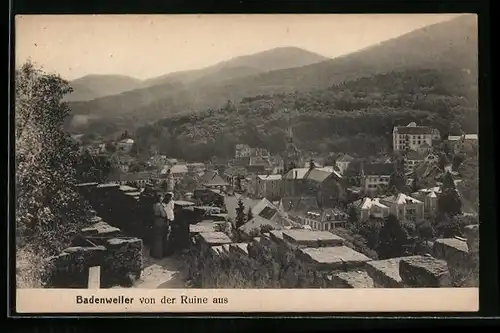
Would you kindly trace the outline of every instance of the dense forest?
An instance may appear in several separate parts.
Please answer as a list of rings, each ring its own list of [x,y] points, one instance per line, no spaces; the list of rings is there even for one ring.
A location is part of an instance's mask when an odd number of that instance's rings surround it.
[[[459,130],[477,134],[478,121],[477,98],[477,79],[465,71],[449,70],[419,69],[377,75],[339,84],[326,89],[313,90],[305,93],[292,93],[246,97],[237,104],[229,100],[223,108],[206,110],[195,114],[170,117],[138,129],[135,134],[138,151],[149,151],[150,147],[157,147],[161,153],[191,160],[206,160],[213,156],[233,156],[235,143],[246,143],[252,146],[266,148],[275,153],[284,150],[285,134],[288,124],[292,125],[295,139],[299,148],[319,152],[342,152],[364,156],[391,149],[393,126],[405,125],[413,121],[421,125],[428,125],[439,129],[442,135]]]

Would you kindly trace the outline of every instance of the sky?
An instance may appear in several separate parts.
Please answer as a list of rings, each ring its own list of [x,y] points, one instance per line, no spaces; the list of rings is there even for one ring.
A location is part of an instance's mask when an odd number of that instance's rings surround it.
[[[63,78],[71,80],[90,74],[118,74],[143,79],[159,76],[172,72],[206,67],[235,57],[286,46],[298,47],[331,58],[347,54],[426,26],[455,18],[458,14],[293,14],[241,15],[23,15],[16,16],[15,37],[16,66],[30,59],[48,72],[60,74]]]

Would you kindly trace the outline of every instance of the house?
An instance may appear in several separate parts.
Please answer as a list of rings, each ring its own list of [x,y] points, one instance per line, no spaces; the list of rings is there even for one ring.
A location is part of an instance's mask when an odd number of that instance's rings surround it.
[[[430,127],[424,126],[418,126],[413,122],[405,126],[398,126],[394,127],[393,132],[393,150],[395,151],[416,150],[420,147],[425,144],[432,146],[434,142],[440,139],[440,135],[439,131]]]
[[[348,169],[349,165],[353,160],[354,162],[354,157],[351,156],[347,154],[345,154],[334,162],[340,171],[341,174],[344,174],[347,169]]]
[[[132,157],[128,155],[118,155],[117,158],[117,164],[121,172],[126,173],[129,171],[130,166],[134,163],[135,163],[135,159]]]
[[[154,155],[150,157],[150,165],[157,167],[161,167],[165,165],[167,160],[167,159],[166,155]]]
[[[395,170],[395,165],[392,163],[365,163],[361,165],[361,186],[366,193],[373,194],[380,190],[384,190],[388,187],[391,176]]]
[[[451,145],[452,148],[455,153],[471,153],[477,151],[478,145],[478,134],[464,134],[459,136],[448,136],[448,141]]]
[[[247,177],[248,174],[246,168],[233,166],[228,168],[224,171],[224,178],[228,185],[234,188],[234,189],[241,190],[241,180]]]
[[[249,157],[251,153],[251,147],[245,144],[237,144],[235,147],[235,158]]]
[[[214,171],[206,171],[202,176],[200,181],[201,185],[205,187],[205,188],[218,189],[225,189],[228,185],[228,183],[223,180],[219,175],[218,171],[212,170]]]
[[[197,174],[206,171],[206,167],[204,163],[196,162],[192,163],[187,163],[186,165],[188,169],[189,172],[195,173]]]
[[[332,168],[293,168],[286,173],[283,178],[283,190],[284,196],[292,197],[307,196],[312,196],[316,197],[320,206],[325,207],[332,207],[346,200],[347,193],[346,192],[347,185],[341,175]]]
[[[129,184],[140,188],[144,187],[147,183],[158,183],[159,179],[157,172],[152,172],[144,171],[142,172],[125,173],[121,173],[109,177],[109,181],[112,183],[116,183],[122,185],[127,185]]]
[[[304,162],[303,164],[303,168],[309,168],[311,165],[311,161],[313,164],[315,169],[316,168],[320,168],[323,166],[321,165],[317,161],[311,160],[308,162]]]
[[[293,212],[289,215],[290,219],[304,226],[310,226],[312,230],[328,231],[339,227],[345,228],[348,219],[348,215],[340,209],[336,208],[326,208],[324,209],[317,209],[309,210],[301,212]]]
[[[255,216],[249,221],[239,227],[238,230],[241,236],[245,239],[251,239],[256,236],[260,234],[261,228],[265,226],[271,228],[271,230],[279,230],[284,228],[277,223],[257,215]]]
[[[127,138],[128,139],[124,139],[118,142],[116,146],[117,150],[124,153],[129,153],[131,150],[134,144],[134,140]]]
[[[434,187],[432,188],[422,189],[417,192],[411,194],[412,197],[421,201],[424,203],[424,214],[426,218],[434,217],[437,210],[437,205],[438,197],[441,192],[441,187]]]
[[[372,198],[366,197],[353,203],[354,207],[358,211],[359,215],[360,221],[367,221],[370,217],[381,218],[385,218],[390,214],[390,210],[388,206],[381,203],[379,198]]]
[[[384,205],[389,207],[390,213],[396,216],[399,220],[415,221],[419,220],[424,219],[424,203],[421,201],[402,193],[398,193],[400,194],[389,196],[384,198],[380,198],[379,201]]]
[[[175,187],[176,181],[172,174],[170,169],[167,169],[165,173],[162,171],[159,176],[161,185],[165,185],[166,191],[173,191]]]
[[[423,143],[423,144],[419,146],[416,150],[419,154],[425,155],[429,154],[433,151],[433,147],[426,142]]]
[[[280,201],[278,207],[279,211],[283,212],[283,213],[287,214],[294,211],[304,211],[314,209],[319,209],[317,198],[314,196],[301,196],[297,197],[283,197]]]
[[[276,174],[269,174],[265,175],[256,175],[251,177],[252,181],[250,188],[250,192],[255,196],[259,198],[267,198],[271,200],[275,200],[281,198],[283,185],[282,179],[282,175]]]
[[[173,177],[176,181],[180,181],[181,180],[187,175],[189,171],[188,170],[187,165],[183,164],[175,164],[170,167],[170,171]]]
[[[424,155],[416,151],[412,150],[407,153],[405,157],[405,174],[410,174],[414,172],[415,168],[418,164],[423,163],[425,159]]]

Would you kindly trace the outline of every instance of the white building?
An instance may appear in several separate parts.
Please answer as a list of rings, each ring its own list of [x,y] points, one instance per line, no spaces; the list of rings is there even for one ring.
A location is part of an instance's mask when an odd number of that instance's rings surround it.
[[[118,142],[116,146],[118,151],[126,153],[130,152],[134,143],[134,140],[133,140],[129,138],[128,139],[124,139]]]
[[[256,197],[261,198],[268,198],[272,200],[281,198],[283,187],[282,176],[279,174],[270,174],[268,175],[257,175],[252,177],[251,193],[252,191]]]
[[[398,126],[394,127],[393,132],[393,151],[418,150],[422,146],[432,146],[435,141],[440,139],[440,134],[438,130],[425,126],[418,126],[413,122],[405,126]]]
[[[390,214],[390,210],[388,206],[381,203],[379,198],[371,198],[367,197],[354,203],[355,208],[357,209],[359,213],[360,221],[364,221],[368,220],[372,216],[378,218],[385,218]]]
[[[386,189],[389,184],[390,178],[395,169],[394,164],[390,163],[372,163],[368,164],[363,164],[361,168],[361,182],[362,187],[366,193],[373,194],[380,190]]]
[[[478,135],[476,134],[463,134],[465,135],[457,136],[448,136],[448,141],[451,145],[453,150],[455,153],[468,152],[478,148]]]
[[[389,207],[390,213],[396,216],[399,220],[415,221],[424,219],[424,203],[421,201],[409,196],[402,193],[399,194],[379,199],[382,204]]]
[[[335,161],[337,167],[340,171],[341,174],[344,174],[345,170],[349,167],[349,164],[355,159],[351,156],[346,154],[340,158]]]

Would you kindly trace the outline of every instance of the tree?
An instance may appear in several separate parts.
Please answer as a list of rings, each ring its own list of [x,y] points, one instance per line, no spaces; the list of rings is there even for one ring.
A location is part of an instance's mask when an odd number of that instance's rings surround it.
[[[78,157],[78,162],[75,166],[75,176],[78,181],[82,183],[89,182],[96,182],[100,183],[105,182],[113,169],[113,166],[111,161],[107,156],[103,155],[93,156],[89,151],[85,150]]]
[[[449,189],[455,190],[456,188],[454,180],[450,172],[446,172],[443,177],[442,187],[442,191],[445,191]]]
[[[309,170],[313,170],[315,167],[315,163],[313,159],[311,159],[309,163]]]
[[[461,154],[455,154],[453,155],[452,164],[452,170],[457,171],[458,171],[461,164],[465,159],[465,156]]]
[[[236,219],[235,223],[236,225],[236,229],[237,229],[243,225],[245,224],[245,207],[241,198],[241,196],[238,200],[238,205],[236,208]]]
[[[253,219],[253,213],[250,207],[249,206],[247,213],[247,218],[246,216],[247,221],[249,221]]]
[[[356,225],[359,221],[359,215],[357,210],[356,207],[352,206],[350,206],[348,210],[348,221],[349,221],[351,225]]]
[[[116,146],[115,144],[111,142],[107,142],[105,148],[106,146],[106,151],[110,153],[115,153],[116,151]]]
[[[67,105],[63,101],[64,96],[72,90],[68,83],[56,75],[47,74],[38,69],[31,63],[25,63],[15,74],[15,142],[16,154],[15,158],[16,176],[16,255],[19,260],[22,253],[31,253],[29,265],[36,268],[29,280],[38,285],[45,270],[45,257],[57,254],[67,246],[82,226],[86,226],[89,216],[89,209],[75,190],[76,180],[74,167],[78,160],[78,150],[67,133],[63,131],[63,124],[69,112]]]
[[[411,191],[412,193],[417,192],[420,190],[420,180],[418,175],[416,174],[418,173],[414,173],[413,176],[411,188]]]
[[[379,242],[377,252],[380,259],[385,259],[399,257],[404,255],[405,251],[405,246],[407,243],[408,238],[408,234],[396,216],[391,214],[386,220],[384,225],[381,229],[379,235]]]
[[[446,154],[440,154],[439,158],[438,159],[438,165],[440,169],[444,171],[446,166],[448,166],[450,163]]]
[[[391,174],[388,185],[388,189],[392,194],[402,193],[406,192],[406,181],[404,176],[400,173],[396,171]]]
[[[460,234],[460,226],[457,220],[453,218],[450,218],[449,214],[444,214],[439,217],[439,220],[437,226],[437,233],[438,233],[440,237],[450,238],[461,235]]]
[[[438,210],[441,214],[450,216],[451,217],[461,214],[461,206],[462,206],[461,202],[460,197],[457,191],[453,189],[446,189],[438,196],[437,207],[438,205]]]
[[[435,232],[433,227],[431,223],[427,221],[417,226],[417,236],[423,241],[429,241],[429,240],[433,239]]]

